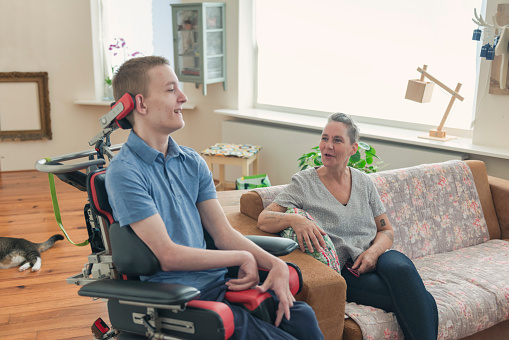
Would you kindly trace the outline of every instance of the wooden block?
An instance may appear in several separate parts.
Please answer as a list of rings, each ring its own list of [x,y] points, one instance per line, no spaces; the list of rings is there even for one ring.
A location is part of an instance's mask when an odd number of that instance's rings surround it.
[[[430,102],[434,86],[433,82],[420,81],[419,79],[411,79],[408,83],[405,99],[407,99],[421,103]]]
[[[446,136],[446,131],[444,130],[439,130],[433,129],[429,131],[429,135],[430,137],[445,138]]]

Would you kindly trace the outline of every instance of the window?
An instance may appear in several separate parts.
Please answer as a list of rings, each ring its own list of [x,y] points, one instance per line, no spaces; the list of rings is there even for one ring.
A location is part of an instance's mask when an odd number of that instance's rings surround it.
[[[173,64],[173,48],[172,25],[171,4],[181,2],[177,0],[91,0],[92,22],[94,45],[94,65],[96,94],[96,98],[103,98],[107,90],[105,79],[112,76],[112,72],[126,60],[134,56],[145,55],[153,55],[164,56]]]
[[[104,52],[104,67],[105,77],[112,77],[112,70],[114,71],[125,61],[133,57],[143,55],[151,55],[154,49],[153,44],[152,13],[152,0],[102,0],[102,48]]]
[[[331,112],[342,112],[358,116],[438,126],[452,96],[436,85],[431,103],[421,104],[404,99],[408,80],[421,78],[416,68],[427,64],[429,73],[453,90],[458,82],[463,84],[459,92],[466,100],[456,101],[445,126],[470,130],[475,99],[477,41],[472,41],[472,32],[476,27],[471,20],[474,8],[480,9],[481,1],[467,0],[367,0],[359,2],[344,0],[321,0],[313,2],[301,0],[258,0],[256,11],[256,30],[258,50],[257,101],[259,107],[283,107],[318,111],[325,115]]]

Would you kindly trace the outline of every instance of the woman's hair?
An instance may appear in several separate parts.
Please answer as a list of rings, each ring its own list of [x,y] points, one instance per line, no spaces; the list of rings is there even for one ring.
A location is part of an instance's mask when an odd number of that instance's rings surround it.
[[[150,79],[149,78],[148,71],[154,67],[162,65],[170,65],[168,60],[166,58],[158,56],[148,56],[144,57],[141,57],[129,59],[121,65],[113,77],[112,84],[114,93],[114,97],[117,102],[125,93],[129,93],[133,95],[140,94],[144,96],[148,96],[148,87]]]
[[[348,135],[350,139],[351,144],[357,143],[359,139],[359,130],[357,126],[353,120],[349,115],[342,113],[333,113],[328,117],[327,124],[331,122],[338,122],[342,123],[346,125],[348,129]]]

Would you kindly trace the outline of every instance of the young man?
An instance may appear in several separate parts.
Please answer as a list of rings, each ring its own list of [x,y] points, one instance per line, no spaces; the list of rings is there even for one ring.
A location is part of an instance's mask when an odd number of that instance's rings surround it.
[[[169,135],[185,126],[181,112],[182,106],[188,99],[179,88],[177,77],[165,58],[151,56],[128,60],[120,67],[113,80],[114,96],[117,101],[125,92],[135,96],[135,108],[128,118],[133,128],[127,141],[108,167],[106,178],[106,187],[115,218],[123,225],[130,225],[134,231],[148,246],[159,260],[162,270],[151,277],[143,277],[142,280],[183,284],[195,287],[202,292],[201,299],[222,301],[225,290],[245,290],[253,287],[262,292],[272,290],[279,301],[275,325],[258,320],[237,307],[231,305],[235,321],[234,339],[323,339],[312,309],[304,303],[296,302],[289,289],[289,274],[287,265],[281,260],[267,253],[232,228],[219,205],[211,173],[200,155],[191,149],[177,144]],[[238,279],[226,280],[226,266],[240,266]],[[206,250],[203,228],[210,234],[219,250]],[[268,279],[259,287],[258,267],[269,270]]]

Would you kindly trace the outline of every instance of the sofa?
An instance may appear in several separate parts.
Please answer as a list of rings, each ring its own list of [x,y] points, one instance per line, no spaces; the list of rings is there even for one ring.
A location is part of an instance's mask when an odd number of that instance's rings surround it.
[[[429,292],[436,298],[439,314],[439,339],[509,339],[509,181],[488,176],[484,162],[467,160],[431,164],[370,174],[385,206],[387,215],[395,231],[393,249],[403,252],[414,262]],[[303,274],[303,288],[297,299],[308,303],[314,310],[325,339],[403,339],[403,335],[394,315],[375,308],[346,302],[346,283],[340,274],[325,264],[297,249],[282,259],[298,264]],[[244,235],[273,235],[260,231],[256,225],[260,213],[282,189],[284,185],[247,191],[219,193],[219,200],[224,195],[228,195],[230,204],[224,208],[227,217],[232,226]]]

